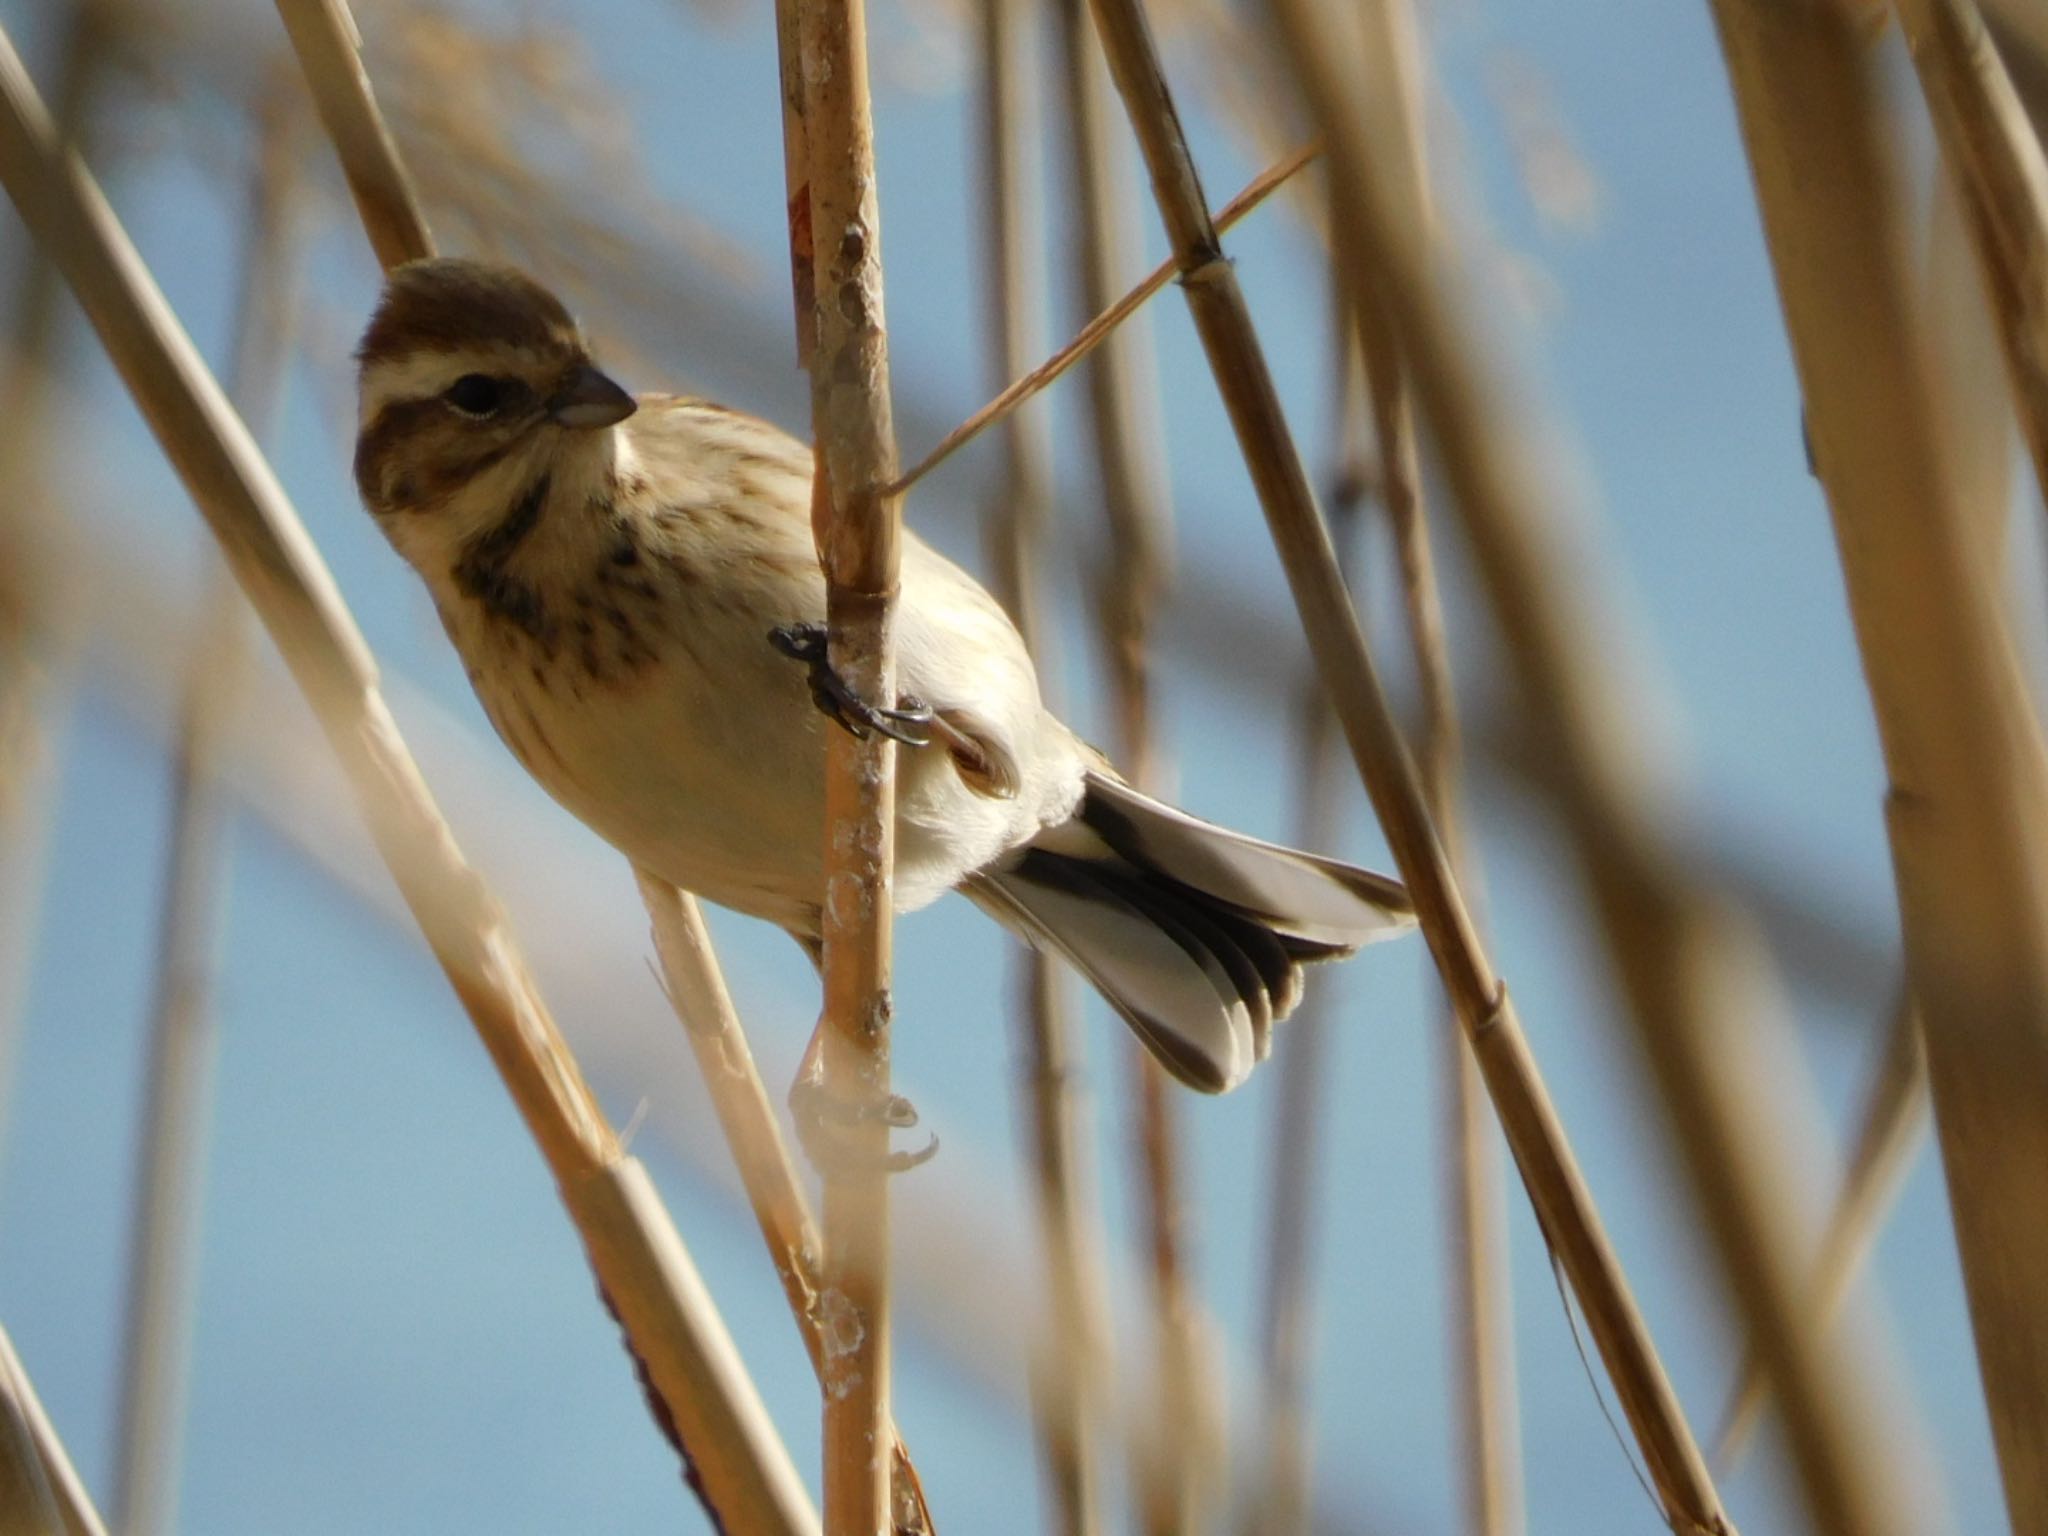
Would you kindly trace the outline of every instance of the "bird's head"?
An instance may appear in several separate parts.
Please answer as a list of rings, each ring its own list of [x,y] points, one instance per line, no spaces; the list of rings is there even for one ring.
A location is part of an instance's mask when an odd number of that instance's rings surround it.
[[[586,341],[572,317],[552,293],[516,269],[464,259],[436,258],[394,268],[357,351],[359,370],[359,425],[354,470],[363,500],[402,549],[429,541],[429,529],[401,525],[435,523],[430,542],[441,545],[471,536],[540,475],[552,472],[563,455],[593,446],[636,409],[633,397],[593,365]]]

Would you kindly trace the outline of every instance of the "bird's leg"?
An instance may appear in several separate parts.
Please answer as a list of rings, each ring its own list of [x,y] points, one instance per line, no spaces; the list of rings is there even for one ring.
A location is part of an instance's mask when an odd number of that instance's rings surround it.
[[[823,1036],[828,1024],[822,1018],[806,1049],[787,1098],[799,1140],[812,1167],[824,1178],[856,1165],[872,1167],[871,1154],[854,1150],[849,1130],[878,1121],[898,1130],[916,1126],[919,1114],[907,1098],[893,1093],[857,1092],[852,1095],[827,1084],[823,1058]],[[900,1173],[932,1159],[939,1146],[935,1134],[920,1149],[882,1153],[880,1164],[884,1172]]]
[[[769,643],[783,655],[807,665],[811,695],[820,710],[860,740],[872,730],[908,746],[921,747],[930,743],[933,710],[915,697],[901,696],[896,708],[884,708],[867,703],[829,664],[825,626],[809,622],[779,626],[768,633]]]

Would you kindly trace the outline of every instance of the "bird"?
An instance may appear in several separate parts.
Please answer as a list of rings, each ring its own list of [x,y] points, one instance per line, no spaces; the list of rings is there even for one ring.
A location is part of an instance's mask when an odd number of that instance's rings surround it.
[[[815,458],[810,446],[758,417],[691,395],[629,392],[598,368],[584,333],[555,294],[517,268],[461,258],[427,258],[392,268],[358,347],[357,490],[392,547],[422,578],[481,705],[503,743],[549,795],[639,867],[711,902],[779,925],[819,957],[826,731],[881,731],[899,740],[894,905],[909,912],[956,888],[1008,930],[1072,963],[1176,1080],[1214,1094],[1243,1083],[1302,994],[1304,965],[1339,958],[1414,925],[1408,892],[1391,877],[1233,832],[1143,793],[1045,706],[1030,654],[1003,607],[972,576],[905,530],[895,634],[902,700],[863,701],[831,670],[824,651],[825,587],[809,519]]]

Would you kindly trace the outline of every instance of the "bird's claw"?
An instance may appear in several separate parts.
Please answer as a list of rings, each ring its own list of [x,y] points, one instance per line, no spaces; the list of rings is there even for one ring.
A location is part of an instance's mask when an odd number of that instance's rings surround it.
[[[772,628],[767,638],[778,652],[807,666],[810,692],[818,708],[857,739],[865,739],[873,731],[907,746],[920,747],[930,744],[934,712],[920,700],[905,695],[894,709],[869,704],[829,665],[825,627],[814,623],[799,623]]]
[[[877,1168],[884,1173],[901,1173],[929,1161],[938,1151],[939,1139],[932,1134],[924,1147],[906,1151],[886,1151],[877,1156],[865,1148],[856,1149],[850,1131],[879,1122],[893,1129],[909,1129],[918,1123],[918,1113],[908,1098],[892,1093],[850,1097],[827,1090],[816,1074],[805,1071],[790,1089],[789,1102],[799,1141],[813,1167],[822,1177]]]

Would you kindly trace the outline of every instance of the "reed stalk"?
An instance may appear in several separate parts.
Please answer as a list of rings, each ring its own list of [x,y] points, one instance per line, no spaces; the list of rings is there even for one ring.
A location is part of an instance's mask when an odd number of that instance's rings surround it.
[[[812,519],[827,586],[828,651],[832,668],[862,697],[892,704],[897,694],[892,629],[900,559],[900,498],[889,489],[898,469],[890,392],[863,0],[794,0],[810,240],[791,239],[794,292],[813,301],[807,353],[817,467]],[[867,1536],[886,1527],[890,1509],[890,1373],[888,1124],[872,1113],[845,1129],[842,1154],[824,1165],[825,1284],[819,1303],[825,1319],[824,1505],[827,1529],[837,1536]],[[813,1042],[820,1094],[851,1106],[877,1108],[890,1096],[895,743],[877,731],[860,738],[836,729],[828,733],[823,928],[824,1012]],[[805,186],[789,186],[792,207],[806,197]]]
[[[1731,1529],[1549,1100],[1504,985],[1487,960],[1365,644],[1232,268],[1222,255],[1145,19],[1135,0],[1094,0],[1111,66],[1151,171],[1155,195],[1182,270],[1182,287],[1230,415],[1318,665],[1461,1025],[1474,1043],[1498,1114],[1542,1223],[1578,1296],[1673,1525],[1685,1532]]]
[[[497,905],[458,850],[384,703],[366,646],[297,515],[177,322],[97,187],[61,144],[10,43],[0,34],[0,179],[38,241],[62,271],[170,461],[220,541],[229,564],[324,727],[391,871],[549,1164],[598,1274],[710,1504],[726,1519],[790,1533],[815,1529],[807,1497],[725,1330],[641,1168],[626,1157],[542,1002]]]
[[[1806,408],[1816,470],[1827,495],[1889,781],[1886,811],[1912,993],[1919,1006],[1939,1141],[2008,1515],[2020,1536],[2048,1533],[2048,1446],[2039,1435],[2041,1403],[2048,1402],[2048,1211],[2038,1198],[2037,1178],[2048,1150],[2048,902],[2048,760],[1971,507],[1964,504],[1922,344],[1894,201],[1896,164],[1858,13],[1840,4],[1782,8],[1716,0],[1714,7]]]
[[[1105,1343],[1091,1226],[1087,1219],[1083,1124],[1075,1084],[1074,1006],[1070,978],[1055,957],[1029,947],[1016,949],[1014,1013],[1021,1050],[1019,1094],[1043,1254],[1046,1334],[1032,1350],[1033,1405],[1053,1525],[1066,1536],[1086,1536],[1100,1528],[1099,1354]],[[1018,376],[1040,355],[1045,282],[1035,240],[1043,227],[1033,143],[1042,121],[1034,7],[1029,0],[983,0],[978,12],[985,265],[992,373],[999,384]],[[1044,617],[1041,575],[1055,473],[1044,412],[1024,405],[1003,418],[1002,469],[984,516],[995,590],[1033,657],[1048,707],[1057,709],[1059,664]]]
[[[147,1536],[173,1528],[190,1337],[206,1121],[217,1038],[213,1001],[228,810],[217,778],[249,648],[245,607],[224,570],[210,574],[200,636],[187,662],[172,764],[171,833],[160,909],[145,1119],[138,1160],[114,1507],[123,1536]],[[229,390],[257,440],[268,435],[291,346],[291,207],[300,134],[292,130],[293,105],[273,89],[255,124],[260,147],[249,189]]]
[[[5,1329],[0,1327],[0,1528],[13,1536],[106,1536],[106,1529],[42,1405]]]
[[[1972,0],[1893,0],[1944,157],[1961,197],[1965,220],[1992,313],[2015,410],[2041,492],[2048,497],[2048,280],[2048,160]]]
[[[1359,292],[1372,281],[1384,297],[1473,552],[1523,690],[1545,730],[1550,785],[1577,849],[1612,962],[1727,1284],[1779,1383],[1810,1513],[1822,1531],[1898,1531],[1910,1527],[1912,1503],[1874,1417],[1880,1401],[1864,1360],[1809,1337],[1799,1324],[1793,1258],[1800,1250],[1788,1181],[1769,1155],[1778,1137],[1799,1118],[1759,1059],[1748,1020],[1772,1018],[1775,1002],[1749,936],[1664,846],[1658,827],[1664,797],[1628,723],[1639,710],[1613,683],[1615,668],[1593,650],[1598,592],[1558,537],[1559,517],[1532,515],[1544,478],[1513,433],[1514,417],[1493,394],[1432,275],[1415,207],[1401,198],[1377,142],[1376,103],[1347,88],[1332,28],[1312,0],[1283,0],[1274,7],[1313,112],[1330,137],[1339,250]],[[1649,1459],[1671,1518],[1709,1526],[1726,1515],[1692,1501],[1712,1488],[1688,1431],[1682,1448],[1661,1437]],[[1624,1409],[1644,1428],[1623,1384]]]

